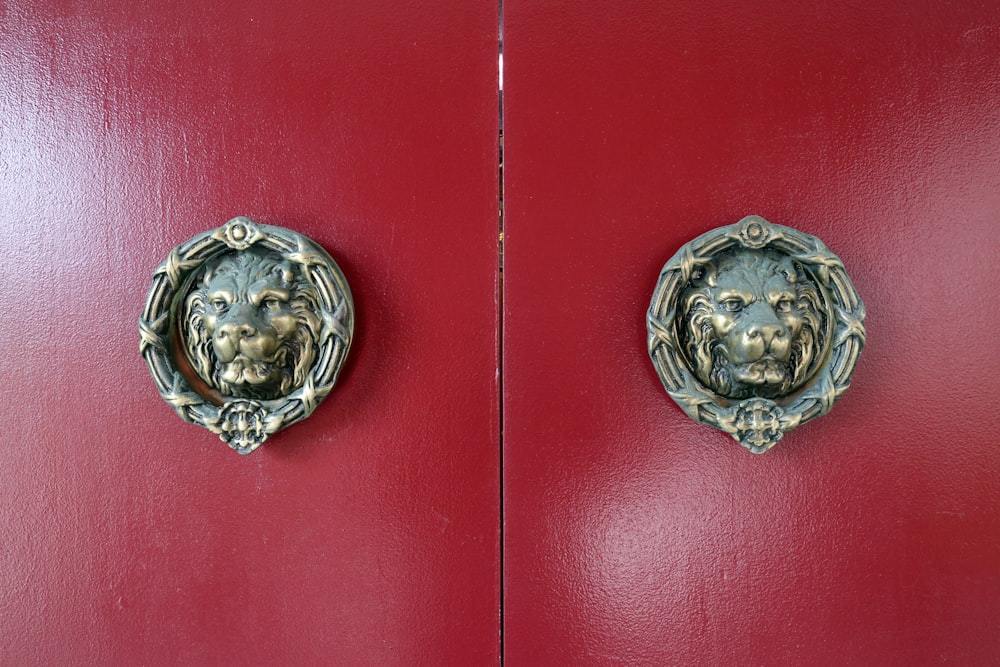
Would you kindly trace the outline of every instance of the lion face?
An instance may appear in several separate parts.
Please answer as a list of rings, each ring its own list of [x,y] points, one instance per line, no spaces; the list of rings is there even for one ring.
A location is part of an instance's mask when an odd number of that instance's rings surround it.
[[[785,396],[802,385],[811,375],[825,337],[820,312],[821,298],[815,286],[802,268],[786,257],[764,251],[744,251],[717,258],[694,279],[682,297],[685,326],[680,331],[687,355],[699,380],[722,396],[738,399],[754,396],[773,398]]]
[[[246,251],[238,255],[226,255],[209,264],[198,278],[185,303],[185,350],[196,371],[211,386],[226,396],[267,400],[275,399],[301,386],[315,358],[320,325],[315,289],[301,275],[298,268],[279,256],[256,251]]]

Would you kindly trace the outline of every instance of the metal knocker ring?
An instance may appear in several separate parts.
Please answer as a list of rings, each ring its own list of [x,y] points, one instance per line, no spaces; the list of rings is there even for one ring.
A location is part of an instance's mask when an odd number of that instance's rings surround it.
[[[307,237],[283,228],[258,224],[239,216],[219,228],[197,236],[173,249],[156,271],[139,324],[140,349],[161,395],[183,420],[208,428],[241,455],[255,451],[270,435],[309,416],[333,388],[350,346],[354,322],[354,307],[346,278],[329,254]]]
[[[669,395],[692,418],[725,431],[753,453],[762,453],[774,446],[787,431],[827,413],[847,388],[865,342],[864,307],[840,260],[819,239],[787,227],[772,224],[758,216],[748,216],[736,224],[715,229],[686,244],[663,267],[647,313],[648,350],[658,374]]]

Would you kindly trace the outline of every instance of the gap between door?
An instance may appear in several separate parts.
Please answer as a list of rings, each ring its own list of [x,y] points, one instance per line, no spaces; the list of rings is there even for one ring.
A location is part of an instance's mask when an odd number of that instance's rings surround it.
[[[503,0],[498,0],[498,111],[499,117],[498,150],[498,259],[497,306],[498,310],[498,350],[497,357],[498,369],[499,471],[499,592],[499,654],[501,666],[505,661],[504,624],[505,626],[504,583],[505,564],[504,555],[504,482],[503,478],[504,464],[504,403],[503,352],[504,330],[504,181],[503,137],[504,125],[503,100]]]

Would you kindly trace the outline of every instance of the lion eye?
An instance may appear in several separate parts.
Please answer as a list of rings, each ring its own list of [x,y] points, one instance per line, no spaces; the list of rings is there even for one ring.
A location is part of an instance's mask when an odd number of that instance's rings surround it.
[[[780,312],[790,312],[792,308],[793,302],[789,299],[781,299],[776,305],[776,310]]]
[[[212,301],[213,308],[220,312],[225,311],[228,307],[228,303],[223,299],[216,299]]]
[[[280,308],[281,302],[276,298],[271,297],[266,299],[262,302],[262,306],[266,309],[271,310],[276,310]]]
[[[729,312],[737,312],[741,310],[743,306],[743,304],[740,300],[736,299],[728,299],[730,300],[723,301],[722,305],[725,310]]]

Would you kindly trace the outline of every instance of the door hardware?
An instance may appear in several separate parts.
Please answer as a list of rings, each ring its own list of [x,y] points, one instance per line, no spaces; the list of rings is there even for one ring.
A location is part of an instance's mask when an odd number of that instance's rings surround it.
[[[847,388],[865,340],[865,308],[839,259],[817,238],[784,226],[772,224],[758,216],[748,216],[738,223],[707,232],[682,247],[663,267],[647,313],[648,351],[668,394],[692,418],[727,432],[753,453],[763,453],[775,445],[783,434],[808,421],[826,414]]]
[[[291,230],[256,223],[241,216],[175,247],[156,271],[139,324],[140,347],[159,392],[183,420],[208,428],[241,455],[255,451],[270,435],[309,416],[333,388],[350,346],[354,322],[354,306],[346,279],[334,260],[317,243]]]

